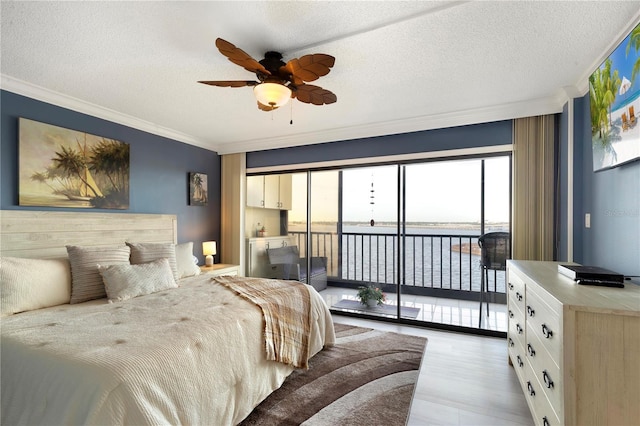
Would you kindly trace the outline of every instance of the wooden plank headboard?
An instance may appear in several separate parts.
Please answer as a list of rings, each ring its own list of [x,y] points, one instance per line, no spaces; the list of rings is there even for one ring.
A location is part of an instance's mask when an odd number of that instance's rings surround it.
[[[123,244],[127,241],[134,242],[170,242],[177,243],[177,220],[176,215],[121,213],[70,212],[19,210],[1,210],[0,215],[0,256],[9,256],[27,258],[62,258],[67,256],[66,245],[93,246]]]

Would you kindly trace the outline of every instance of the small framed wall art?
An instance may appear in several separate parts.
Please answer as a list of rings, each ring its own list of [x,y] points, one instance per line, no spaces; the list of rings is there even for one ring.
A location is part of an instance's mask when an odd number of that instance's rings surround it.
[[[208,201],[207,175],[203,173],[195,172],[189,172],[189,205],[196,206],[206,206]]]

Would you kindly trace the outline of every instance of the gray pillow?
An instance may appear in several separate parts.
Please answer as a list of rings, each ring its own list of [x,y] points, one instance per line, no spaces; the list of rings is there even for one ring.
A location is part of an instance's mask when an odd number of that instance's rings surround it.
[[[70,264],[72,281],[71,288],[71,296],[70,303],[73,304],[106,297],[106,293],[102,277],[98,271],[97,265],[129,264],[130,249],[126,245],[120,246],[110,246],[106,247],[96,246],[89,247],[71,246],[66,246]]]
[[[171,243],[134,243],[126,242],[127,246],[131,248],[130,264],[138,264],[147,263],[164,258],[168,260],[175,282],[180,278],[178,272],[176,258],[175,244]]]
[[[168,260],[163,258],[149,263],[139,264],[134,265],[126,264],[111,265],[107,266],[98,265],[98,270],[104,280],[107,296],[110,301],[122,301],[136,297],[168,289],[177,287],[173,274],[169,266]]]

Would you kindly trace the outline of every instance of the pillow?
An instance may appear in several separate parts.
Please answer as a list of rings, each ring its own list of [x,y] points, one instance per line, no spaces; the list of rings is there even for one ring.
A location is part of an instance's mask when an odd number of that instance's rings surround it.
[[[168,260],[174,279],[176,282],[179,278],[176,262],[175,244],[171,243],[133,243],[128,242],[126,243],[131,249],[130,264],[140,264],[147,263],[164,258]]]
[[[71,275],[69,261],[66,259],[46,260],[3,257],[0,260],[0,310],[1,316],[6,316],[11,314],[69,303],[71,290]]]
[[[72,283],[71,288],[71,298],[70,303],[73,304],[106,297],[105,287],[97,268],[98,262],[102,265],[121,264],[129,264],[130,248],[125,245],[120,246],[94,246],[90,247],[66,246],[71,268]]]
[[[191,276],[199,275],[201,271],[196,262],[194,262],[193,249],[193,242],[186,243],[178,244],[175,247],[176,260],[178,273],[178,278],[183,278]]]
[[[110,301],[122,301],[139,296],[153,293],[171,288],[177,288],[168,260],[163,258],[149,263],[139,264],[122,264],[103,266],[99,264],[97,268],[104,281],[107,295]]]

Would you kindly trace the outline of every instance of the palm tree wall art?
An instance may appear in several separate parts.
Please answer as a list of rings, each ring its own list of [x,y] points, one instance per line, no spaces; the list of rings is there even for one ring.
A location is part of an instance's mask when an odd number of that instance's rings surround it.
[[[191,172],[189,175],[189,192],[190,196],[189,200],[189,204],[193,206],[206,206],[208,199],[208,194],[207,175],[203,173]]]
[[[42,206],[84,208],[129,209],[129,145],[119,141],[26,119],[19,118],[19,206]]]
[[[589,96],[592,138],[593,170],[597,171],[619,166],[640,158],[640,91],[640,23],[619,44],[604,61],[600,67],[593,72],[589,78]]]

